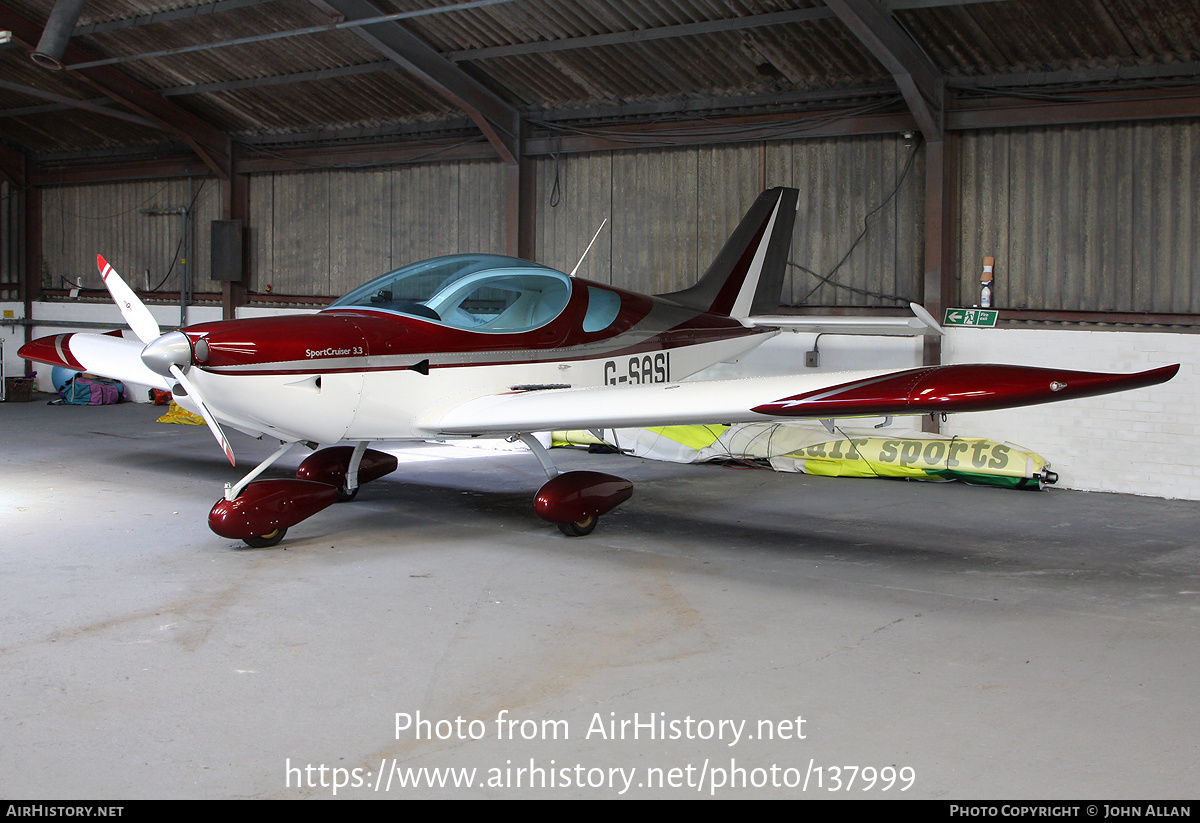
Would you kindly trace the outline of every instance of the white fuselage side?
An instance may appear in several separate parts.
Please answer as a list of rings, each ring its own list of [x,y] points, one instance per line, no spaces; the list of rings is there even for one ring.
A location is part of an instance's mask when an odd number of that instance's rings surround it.
[[[422,439],[433,436],[418,423],[439,416],[441,411],[485,395],[510,392],[525,387],[562,387],[628,386],[679,381],[717,362],[736,360],[765,341],[771,335],[759,334],[677,347],[661,351],[583,359],[515,363],[447,365],[431,369],[428,375],[407,369],[316,374],[220,374],[192,368],[191,377],[220,421],[250,434],[261,433],[278,439],[311,441],[327,445],[343,441],[376,441]]]

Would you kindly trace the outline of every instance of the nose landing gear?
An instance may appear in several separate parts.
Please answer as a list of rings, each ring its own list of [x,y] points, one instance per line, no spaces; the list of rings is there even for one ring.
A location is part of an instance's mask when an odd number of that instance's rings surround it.
[[[227,485],[225,496],[213,506],[209,516],[209,527],[220,536],[241,540],[252,548],[265,548],[278,545],[289,528],[334,503],[354,500],[361,484],[383,476],[398,468],[396,457],[383,452],[367,449],[367,443],[327,448],[313,453],[300,464],[295,479],[254,480],[296,443],[282,443],[280,448],[235,485]]]

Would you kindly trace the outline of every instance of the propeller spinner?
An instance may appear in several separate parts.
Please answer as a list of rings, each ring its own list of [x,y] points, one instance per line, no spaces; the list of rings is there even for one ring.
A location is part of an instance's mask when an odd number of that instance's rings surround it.
[[[149,369],[159,374],[173,376],[196,405],[207,425],[232,465],[236,465],[234,454],[224,433],[194,384],[186,377],[185,372],[193,363],[192,343],[183,332],[175,331],[163,334],[148,308],[102,256],[97,255],[97,264],[105,284],[129,326],[145,345],[140,357]]]

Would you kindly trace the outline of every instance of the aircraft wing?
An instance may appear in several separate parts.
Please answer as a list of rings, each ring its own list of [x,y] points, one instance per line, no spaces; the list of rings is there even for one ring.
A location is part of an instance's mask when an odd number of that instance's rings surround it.
[[[22,346],[17,354],[22,358],[132,383],[140,384],[169,391],[170,385],[166,378],[149,370],[142,361],[140,356],[144,346],[140,341],[127,340],[116,332],[107,334],[81,333],[67,333],[40,338]]]
[[[807,418],[834,418],[983,411],[1091,396],[1159,384],[1176,375],[1178,364],[1127,375],[1003,365],[948,365],[897,371],[866,371],[613,387],[514,391],[481,397],[435,411],[417,424],[431,435],[478,435],[574,429],[750,422]]]

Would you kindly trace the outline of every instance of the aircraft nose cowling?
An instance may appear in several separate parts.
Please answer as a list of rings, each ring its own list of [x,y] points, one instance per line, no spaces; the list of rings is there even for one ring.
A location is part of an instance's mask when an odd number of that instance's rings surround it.
[[[192,364],[192,346],[187,335],[179,331],[164,334],[146,344],[141,353],[141,359],[147,368],[159,375],[170,376],[171,365],[185,369]]]
[[[203,344],[208,350],[196,353],[196,365],[208,371],[245,374],[266,373],[282,374],[351,369],[362,366],[363,358],[379,348],[365,337],[362,330],[351,317],[323,314],[296,315],[214,322],[188,327],[187,332],[199,350]]]

